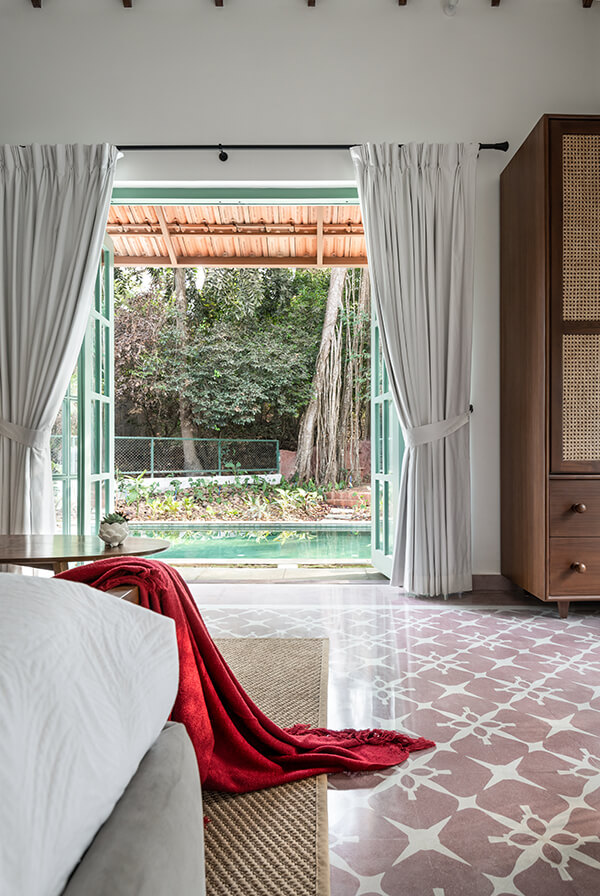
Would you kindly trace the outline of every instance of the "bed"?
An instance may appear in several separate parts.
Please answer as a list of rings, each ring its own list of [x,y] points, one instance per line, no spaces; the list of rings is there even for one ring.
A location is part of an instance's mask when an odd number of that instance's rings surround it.
[[[0,892],[20,896],[163,896],[167,892],[204,896],[204,873],[202,800],[196,756],[183,725],[167,722],[178,688],[178,655],[173,621],[126,601],[73,582],[0,574],[0,727]]]

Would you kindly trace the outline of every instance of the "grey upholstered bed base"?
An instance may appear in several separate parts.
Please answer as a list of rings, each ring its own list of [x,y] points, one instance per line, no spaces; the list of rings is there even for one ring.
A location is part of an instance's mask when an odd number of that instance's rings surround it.
[[[168,723],[157,740],[145,756],[111,815],[101,828],[69,880],[62,896],[164,896],[169,893],[182,896],[205,896],[204,871],[203,812],[197,761],[193,747],[184,726],[176,723]]]

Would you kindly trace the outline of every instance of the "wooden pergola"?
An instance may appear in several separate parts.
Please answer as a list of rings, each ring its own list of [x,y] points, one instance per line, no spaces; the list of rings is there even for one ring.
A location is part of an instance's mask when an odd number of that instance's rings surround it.
[[[115,266],[159,266],[182,267],[215,266],[289,267],[359,267],[367,264],[363,225],[359,205],[280,206],[222,205],[209,206],[115,205],[110,208],[107,231],[115,246]]]

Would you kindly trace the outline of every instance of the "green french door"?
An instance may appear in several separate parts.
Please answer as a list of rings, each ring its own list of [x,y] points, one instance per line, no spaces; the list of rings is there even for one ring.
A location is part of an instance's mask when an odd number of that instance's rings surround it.
[[[97,532],[101,517],[112,508],[114,497],[114,432],[113,367],[114,348],[113,337],[113,248],[107,241],[103,248],[95,284],[93,305],[78,361],[53,430],[51,441],[55,503],[59,528],[64,534],[89,534]]]
[[[393,550],[401,468],[404,446],[401,429],[389,386],[389,380],[382,350],[378,323],[373,315],[371,354],[372,361],[371,380],[371,431],[372,435],[371,458],[372,527],[371,554],[372,564],[387,577],[391,577]]]

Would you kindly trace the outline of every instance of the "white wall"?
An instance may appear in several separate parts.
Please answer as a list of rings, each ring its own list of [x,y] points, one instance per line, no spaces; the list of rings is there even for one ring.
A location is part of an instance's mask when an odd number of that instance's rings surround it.
[[[220,10],[209,0],[134,0],[133,10],[123,10],[121,0],[43,0],[43,10],[34,10],[26,0],[0,0],[0,142],[229,143],[342,143],[385,140],[396,141],[509,140],[514,151],[543,113],[600,113],[600,1],[585,11],[578,0],[501,0],[500,8],[491,8],[489,0],[462,0],[453,19],[441,13],[441,0],[409,0],[405,8],[393,0],[317,0],[317,7],[309,10],[305,0],[227,0]],[[474,563],[477,574],[499,572],[498,177],[508,157],[489,151],[479,161],[472,435]],[[352,180],[351,164],[345,154],[244,154],[222,164],[213,156],[130,156],[119,164],[118,181],[277,181]]]

